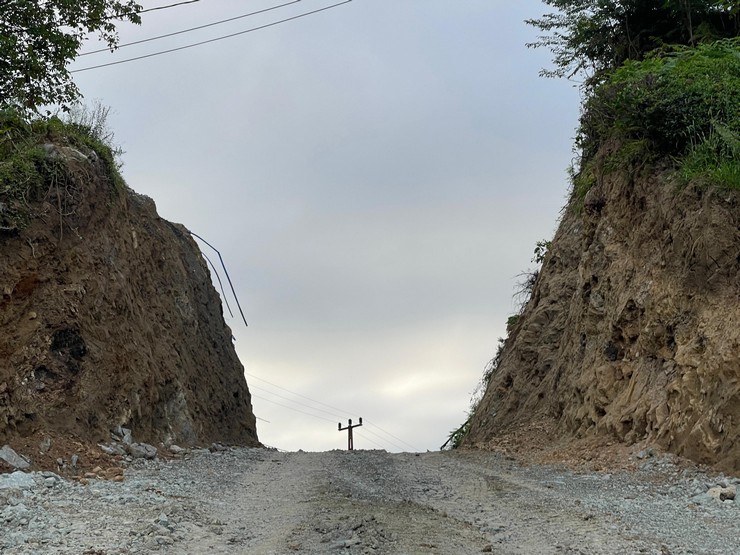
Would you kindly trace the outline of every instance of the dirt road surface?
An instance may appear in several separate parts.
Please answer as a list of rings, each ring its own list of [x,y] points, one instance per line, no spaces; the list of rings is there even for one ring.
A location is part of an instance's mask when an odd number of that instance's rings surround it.
[[[735,488],[737,480],[678,465],[671,459],[647,461],[639,472],[579,472],[551,466],[529,466],[493,453],[461,452],[389,454],[383,451],[288,453],[262,449],[228,449],[222,452],[194,451],[177,461],[135,461],[125,472],[124,482],[93,480],[87,485],[61,480],[48,473],[34,473],[32,485],[7,487],[8,475],[0,478],[0,552],[11,554],[50,553],[108,555],[127,553],[289,554],[293,553],[400,554],[462,554],[485,553],[516,554],[740,554],[740,503],[712,498],[706,491],[716,485]]]

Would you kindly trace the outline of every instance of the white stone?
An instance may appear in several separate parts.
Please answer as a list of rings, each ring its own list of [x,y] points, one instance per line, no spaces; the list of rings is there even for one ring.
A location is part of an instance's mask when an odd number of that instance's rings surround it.
[[[30,467],[30,464],[28,460],[17,453],[16,453],[10,446],[6,445],[0,449],[0,459],[2,459],[15,468],[22,469],[26,469]]]

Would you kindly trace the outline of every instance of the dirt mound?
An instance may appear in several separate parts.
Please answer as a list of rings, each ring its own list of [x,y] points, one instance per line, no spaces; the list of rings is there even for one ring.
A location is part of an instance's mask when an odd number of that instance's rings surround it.
[[[632,444],[646,439],[674,453],[736,472],[740,469],[740,197],[739,193],[688,187],[680,191],[671,183],[668,172],[659,168],[645,168],[628,176],[621,173],[602,175],[583,201],[573,199],[568,206],[525,309],[506,342],[500,361],[472,418],[465,445],[490,446],[511,429],[544,417],[554,422],[553,437],[602,437]]]
[[[112,186],[108,171],[93,152],[83,153],[65,146],[43,145],[49,156],[65,161],[65,177],[46,183],[43,192],[23,200],[29,219],[25,226],[0,225],[0,444],[45,433],[93,441],[110,440],[110,429],[120,425],[131,429],[136,440],[154,443],[204,444],[216,441],[246,445],[258,445],[250,394],[232,342],[231,332],[223,320],[220,298],[212,286],[208,269],[188,230],[159,218],[152,199]],[[4,199],[0,190],[0,213],[17,214],[19,200]]]

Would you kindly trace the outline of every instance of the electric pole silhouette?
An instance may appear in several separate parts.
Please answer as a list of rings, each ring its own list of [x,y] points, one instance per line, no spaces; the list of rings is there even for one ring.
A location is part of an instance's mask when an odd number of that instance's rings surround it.
[[[353,428],[362,426],[362,416],[359,419],[359,424],[353,425],[351,419],[348,420],[348,426],[343,428],[340,421],[338,428],[339,432],[346,430],[348,431],[348,450],[354,450],[353,441]]]

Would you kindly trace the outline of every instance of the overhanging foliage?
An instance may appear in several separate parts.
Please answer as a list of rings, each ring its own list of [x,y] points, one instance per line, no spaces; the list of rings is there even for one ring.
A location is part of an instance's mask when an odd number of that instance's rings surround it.
[[[123,20],[140,23],[138,12],[142,7],[133,0],[0,0],[0,108],[13,107],[26,113],[36,112],[40,106],[55,104],[67,107],[79,98],[80,94],[67,68],[67,64],[74,59],[83,43],[90,34],[95,33],[112,49],[116,46],[118,39],[116,24]]]

